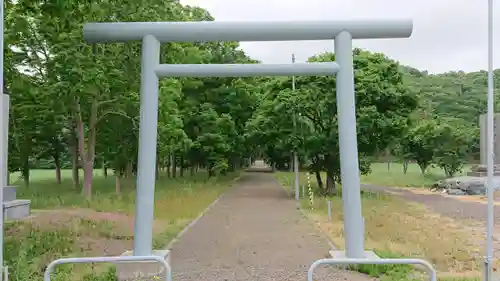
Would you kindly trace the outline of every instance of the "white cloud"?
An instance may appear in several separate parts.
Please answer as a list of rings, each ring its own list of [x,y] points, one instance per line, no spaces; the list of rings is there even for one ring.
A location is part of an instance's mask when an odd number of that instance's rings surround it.
[[[217,20],[224,21],[303,20],[329,20],[359,18],[414,18],[414,31],[412,37],[408,39],[359,40],[354,42],[355,46],[383,53],[408,65],[433,72],[456,70],[474,71],[487,68],[487,0],[469,0],[322,0],[180,0],[184,4],[195,5],[207,9]],[[266,63],[282,63],[291,61],[291,53],[295,53],[298,61],[304,61],[313,54],[329,50],[333,51],[333,41],[298,41],[296,42],[242,42],[242,47],[249,55]],[[495,18],[495,34],[500,28],[500,6],[494,7]],[[500,68],[500,56],[495,56],[494,64],[496,68]],[[500,47],[500,39],[497,35],[494,44]]]

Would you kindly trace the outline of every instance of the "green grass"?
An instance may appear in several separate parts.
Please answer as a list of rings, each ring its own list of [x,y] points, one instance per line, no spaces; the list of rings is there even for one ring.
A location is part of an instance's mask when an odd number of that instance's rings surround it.
[[[135,210],[135,179],[122,179],[121,195],[115,195],[115,180],[113,176],[103,177],[100,170],[94,171],[93,196],[91,201],[85,200],[79,191],[72,186],[71,171],[62,171],[63,181],[58,185],[55,179],[55,171],[45,170],[33,170],[31,176],[31,184],[26,188],[21,180],[16,181],[18,198],[30,199],[36,216],[32,221],[9,222],[6,226],[5,249],[5,260],[9,268],[9,279],[22,281],[31,280],[41,280],[44,268],[50,261],[60,257],[96,255],[95,250],[81,244],[83,240],[98,241],[101,246],[111,242],[129,247],[133,236],[130,228]],[[207,180],[207,173],[201,172],[193,176],[171,179],[163,176],[156,182],[155,195],[155,219],[153,244],[155,248],[165,247],[184,227],[220,195],[227,190],[238,176],[238,172]],[[90,281],[115,280],[113,269],[108,266],[98,267],[78,265],[74,266],[60,266],[54,275],[54,280],[81,280]],[[16,175],[12,175],[10,180],[17,180]],[[44,221],[53,218],[56,222]],[[124,248],[122,252],[131,248]]]
[[[432,186],[432,184],[438,180],[445,178],[445,174],[441,169],[433,167],[428,168],[425,174],[422,174],[417,164],[409,164],[408,169],[406,174],[403,173],[403,165],[398,163],[391,163],[389,166],[389,170],[387,163],[373,163],[371,166],[372,171],[370,174],[361,176],[361,182],[367,184],[371,184],[383,186],[400,187],[423,187]]]
[[[441,281],[467,281],[480,280],[475,276],[480,276],[480,262],[477,258],[477,248],[469,242],[471,236],[466,230],[451,219],[439,216],[421,205],[408,202],[394,196],[378,194],[362,191],[362,201],[363,215],[365,219],[365,248],[374,250],[380,257],[412,257],[426,259],[437,267]],[[343,207],[340,189],[336,196],[328,198],[332,203],[332,220],[328,221],[327,198],[321,197],[315,197],[313,206],[307,199],[301,199],[301,207],[307,215],[332,241],[340,249],[344,249]],[[401,281],[420,280],[422,274],[409,266],[401,265],[364,265],[351,268],[384,281]],[[274,175],[291,195],[293,193],[293,173],[285,172],[279,172]],[[313,190],[317,189],[315,179],[311,178]],[[300,181],[305,182],[307,178],[302,176]]]
[[[422,174],[420,169],[417,164],[413,163],[409,164],[408,169],[406,174],[403,173],[403,165],[399,163],[390,163],[389,168],[387,163],[374,163],[370,166],[372,171],[370,174],[361,176],[361,182],[365,184],[372,184],[381,186],[400,187],[430,187],[433,183],[446,177],[442,169],[435,167],[430,167],[427,169],[425,174]],[[457,176],[465,175],[470,169],[472,165],[465,165],[461,172],[456,175]]]
[[[399,163],[391,163],[388,168],[387,163],[371,163],[371,172],[366,175],[361,175],[360,179],[362,184],[371,184],[380,186],[397,187],[430,187],[437,181],[445,178],[446,177],[444,173],[441,169],[434,167],[429,167],[424,175],[422,174],[417,164],[409,164],[406,175],[403,171],[403,165]],[[462,170],[463,171],[455,176],[465,175],[470,169],[472,165],[466,165]],[[301,183],[305,184],[306,174],[304,171],[301,176]],[[322,172],[322,178],[326,179],[326,174]],[[311,179],[315,181],[314,175],[311,175]]]

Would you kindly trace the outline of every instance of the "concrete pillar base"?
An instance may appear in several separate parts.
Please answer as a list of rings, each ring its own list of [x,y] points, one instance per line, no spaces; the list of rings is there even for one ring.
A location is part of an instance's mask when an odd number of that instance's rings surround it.
[[[138,262],[123,262],[115,263],[116,267],[116,276],[118,281],[155,281],[166,280],[166,271],[164,267],[157,262],[151,261],[142,261]],[[160,257],[164,259],[170,264],[170,250],[153,250],[152,255]],[[122,254],[122,256],[132,256],[134,251],[127,251]]]
[[[329,251],[330,255],[333,259],[347,259],[347,257],[345,251],[341,251],[332,249],[333,250]],[[366,251],[365,250],[363,259],[374,260],[380,259],[376,253],[372,251]],[[334,267],[341,269],[346,270],[350,267],[355,269],[357,265],[335,265]]]

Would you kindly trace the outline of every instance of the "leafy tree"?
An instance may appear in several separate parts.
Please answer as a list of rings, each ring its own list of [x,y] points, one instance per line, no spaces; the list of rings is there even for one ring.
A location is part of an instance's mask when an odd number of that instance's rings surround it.
[[[438,125],[435,119],[426,120],[424,119],[409,130],[404,137],[402,141],[402,152],[405,158],[414,159],[420,168],[422,173],[425,173],[426,169],[432,164],[435,159],[435,152],[440,132]]]
[[[335,193],[335,183],[340,183],[340,166],[338,142],[338,130],[335,89],[335,77],[297,77],[296,82],[297,88],[296,92],[291,92],[290,79],[276,79],[268,84],[269,92],[265,97],[261,107],[254,117],[252,128],[255,134],[259,139],[269,141],[267,147],[273,149],[268,157],[273,158],[272,162],[276,160],[276,149],[283,147],[281,151],[291,151],[300,144],[304,146],[307,158],[312,159],[311,169],[318,175],[318,185],[322,186],[319,175],[319,171],[326,171],[327,179],[325,194]],[[362,173],[369,173],[369,156],[386,147],[396,138],[401,135],[407,121],[407,117],[417,105],[417,100],[407,90],[404,86],[398,64],[381,54],[375,54],[355,48],[354,53],[355,80],[357,111],[358,147],[360,158],[360,169]],[[324,53],[309,59],[309,61],[334,61],[335,53]],[[293,123],[290,116],[301,114],[297,124],[300,134],[294,134]]]
[[[471,146],[473,139],[472,134],[479,133],[476,131],[471,131],[465,124],[449,122],[444,121],[438,129],[437,143],[435,151],[436,164],[445,171],[446,177],[452,177],[463,168],[464,164],[466,164],[471,151]]]

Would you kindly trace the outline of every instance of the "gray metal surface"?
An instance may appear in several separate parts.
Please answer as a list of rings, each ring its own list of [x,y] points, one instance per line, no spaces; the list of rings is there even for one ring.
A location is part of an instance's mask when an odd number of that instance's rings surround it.
[[[162,265],[165,269],[167,273],[164,281],[171,281],[172,279],[171,267],[162,257],[156,256],[112,256],[110,257],[86,257],[64,258],[58,259],[51,262],[47,267],[44,273],[44,281],[51,281],[51,274],[57,265],[65,264],[88,263],[101,263],[124,262],[131,262],[152,261],[156,261]]]
[[[335,49],[336,59],[341,67],[337,75],[336,84],[337,111],[338,117],[338,129],[341,176],[341,181],[343,185],[342,192],[344,216],[345,247],[346,255],[350,258],[361,258],[364,254],[364,235],[362,223],[362,215],[360,189],[360,177],[358,157],[356,120],[354,82],[353,56],[352,47],[352,38],[350,34],[344,31],[339,34],[335,39]]]
[[[319,63],[284,64],[176,64],[161,64],[156,67],[155,72],[160,77],[239,77],[262,76],[289,76],[293,75],[310,76],[334,75],[339,69],[339,65],[334,62],[321,62]]]
[[[354,39],[393,38],[406,38],[412,35],[413,23],[411,19],[397,19],[393,20],[379,19],[368,19],[362,20],[316,21],[263,21],[255,22],[221,21],[186,22],[125,22],[103,23],[86,23],[83,28],[84,40],[91,43],[105,43],[135,41],[140,41],[144,36],[149,35],[155,36],[161,43],[174,42],[181,42],[230,41],[280,41],[303,40],[332,40],[343,31],[349,32]]]
[[[493,166],[495,161],[494,140],[494,104],[495,100],[494,95],[493,66],[493,0],[488,0],[488,67],[487,112],[487,122],[488,126],[487,143],[487,187],[488,185],[487,192],[488,201],[487,210],[487,251],[485,259],[485,270],[484,279],[487,281],[491,281],[492,278],[493,268],[492,269],[494,255],[493,248],[494,212],[494,189]]]
[[[154,208],[156,160],[158,115],[158,100],[159,82],[154,70],[159,63],[160,57],[160,44],[152,35],[148,35],[143,38],[142,47],[141,70],[140,105],[140,119],[139,142],[138,161],[136,203],[136,207],[134,227],[134,255],[141,256],[146,256],[152,254],[152,229],[154,217]]]
[[[300,199],[299,188],[299,163],[297,149],[296,147],[293,153],[294,182],[295,198],[297,201]],[[293,126],[294,134],[296,134],[297,133],[296,126],[297,113],[295,109],[293,115]],[[296,87],[295,78],[295,76],[292,76],[292,91],[295,91]],[[292,66],[296,67],[295,60],[295,56],[296,55],[292,54]],[[337,67],[336,72],[338,69],[338,64]]]
[[[367,258],[357,259],[348,258],[346,259],[321,259],[314,262],[310,267],[308,271],[308,281],[313,281],[314,272],[317,267],[321,265],[358,265],[363,264],[384,265],[394,264],[420,265],[426,269],[429,276],[429,281],[437,281],[437,275],[436,271],[432,265],[425,260],[417,259],[365,259]]]

